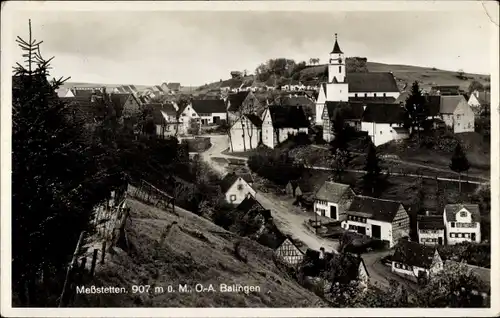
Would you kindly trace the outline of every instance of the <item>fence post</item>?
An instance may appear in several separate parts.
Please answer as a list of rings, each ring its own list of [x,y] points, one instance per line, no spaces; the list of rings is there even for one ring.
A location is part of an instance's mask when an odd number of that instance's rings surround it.
[[[63,289],[59,300],[59,304],[58,307],[62,307],[65,303],[67,296],[67,291],[69,287],[71,284],[70,280],[73,273],[74,267],[78,253],[80,249],[80,245],[83,240],[83,237],[85,232],[83,230],[81,233],[74,252],[71,262],[67,269],[66,277],[63,285]]]
[[[91,265],[90,274],[91,277],[93,277],[95,270],[97,258],[98,253],[98,249],[94,249],[93,254]]]
[[[105,260],[106,248],[106,241],[103,241],[102,247],[102,251],[100,263],[101,265],[104,264]]]

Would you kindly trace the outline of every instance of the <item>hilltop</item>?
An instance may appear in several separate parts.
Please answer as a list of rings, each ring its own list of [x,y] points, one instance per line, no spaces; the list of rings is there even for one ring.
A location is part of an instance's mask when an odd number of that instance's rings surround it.
[[[126,229],[129,247],[127,251],[116,249],[90,283],[99,286],[112,286],[129,288],[133,285],[150,285],[152,290],[157,286],[162,286],[166,291],[168,284],[176,287],[180,284],[194,285],[199,283],[204,285],[237,284],[259,286],[261,292],[239,293],[222,293],[216,292],[194,293],[164,293],[95,295],[78,296],[75,306],[138,307],[320,307],[323,303],[320,298],[301,286],[273,262],[273,251],[251,240],[240,237],[219,227],[211,222],[188,211],[176,207],[177,216],[170,212],[156,208],[128,197],[127,206],[131,208],[131,219]],[[240,242],[248,261],[240,261],[234,252],[236,242]],[[172,227],[161,246],[159,242],[167,229],[174,221],[178,223]]]

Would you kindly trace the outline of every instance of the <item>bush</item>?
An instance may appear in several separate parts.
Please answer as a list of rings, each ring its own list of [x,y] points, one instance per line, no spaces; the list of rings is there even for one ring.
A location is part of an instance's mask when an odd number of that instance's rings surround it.
[[[465,242],[460,244],[452,245],[438,246],[438,250],[442,258],[446,260],[451,260],[459,262],[463,261],[469,264],[481,267],[490,268],[491,264],[491,247],[489,243],[487,244],[483,243],[479,244]]]
[[[302,164],[295,163],[292,157],[288,155],[288,151],[282,152],[278,149],[273,150],[268,150],[254,154],[248,159],[248,166],[252,171],[260,176],[269,180],[279,185],[284,186],[291,180],[298,179],[302,174],[304,167]]]

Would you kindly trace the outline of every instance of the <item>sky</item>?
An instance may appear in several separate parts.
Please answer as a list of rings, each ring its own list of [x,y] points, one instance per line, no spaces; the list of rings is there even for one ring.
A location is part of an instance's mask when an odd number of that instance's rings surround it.
[[[50,11],[39,12],[26,10],[13,12],[13,34],[26,38],[28,33],[28,19],[32,18],[32,28],[35,39],[44,41],[41,48],[43,57],[54,56],[52,76],[71,76],[71,81],[110,84],[154,85],[164,82],[180,82],[183,86],[200,85],[229,78],[232,70],[248,70],[251,74],[259,64],[271,58],[285,57],[301,61],[316,57],[325,63],[334,44],[334,34],[338,32],[338,41],[346,56],[360,56],[374,62],[432,67],[454,71],[461,69],[469,73],[490,74],[490,19],[480,4],[474,10],[462,11],[345,11],[300,12],[296,11],[119,11],[68,11],[64,12]],[[19,50],[15,49],[15,57],[20,56]]]

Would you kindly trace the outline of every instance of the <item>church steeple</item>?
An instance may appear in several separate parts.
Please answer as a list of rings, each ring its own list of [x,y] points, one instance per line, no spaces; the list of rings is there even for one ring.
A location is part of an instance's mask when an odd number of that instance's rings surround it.
[[[340,48],[337,40],[337,33],[335,33],[335,42],[332,52],[329,54],[343,54],[343,53]]]

